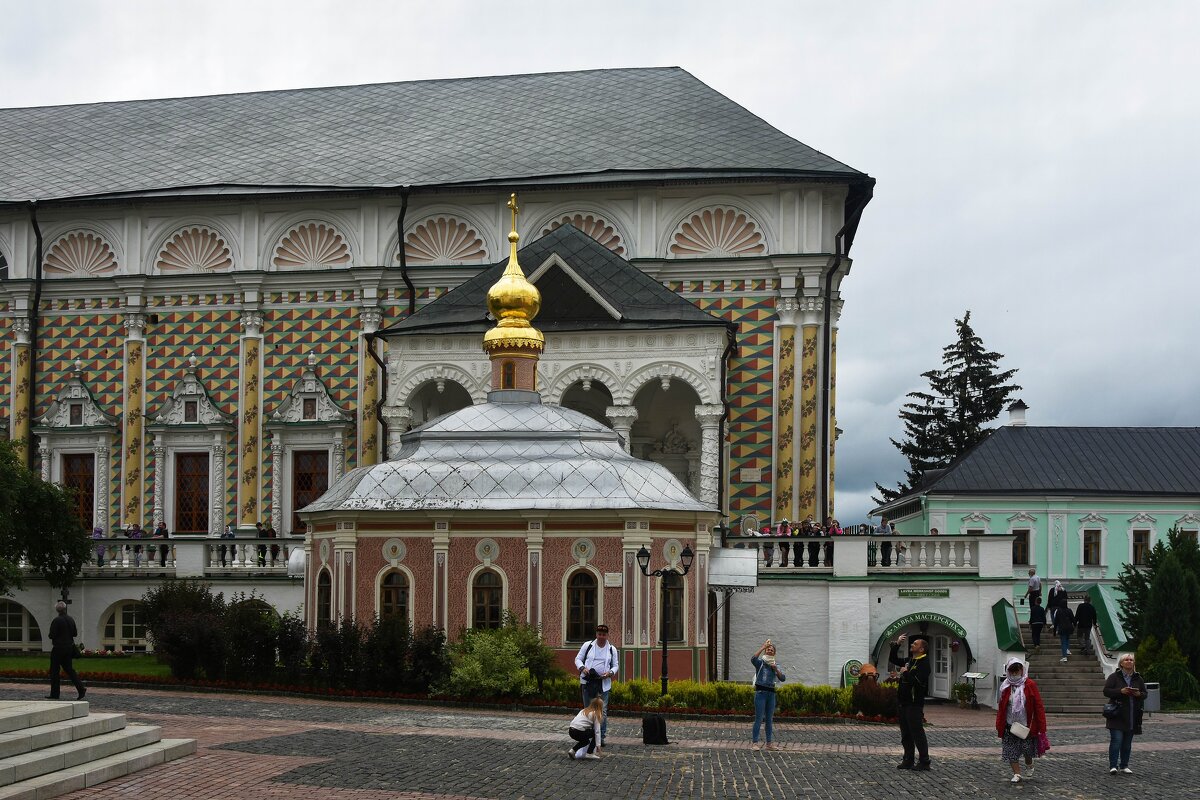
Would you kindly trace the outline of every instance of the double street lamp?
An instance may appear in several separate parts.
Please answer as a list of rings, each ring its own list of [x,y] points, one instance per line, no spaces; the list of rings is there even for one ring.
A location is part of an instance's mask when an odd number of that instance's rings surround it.
[[[660,601],[660,628],[662,640],[662,662],[661,673],[662,695],[668,694],[668,645],[667,600],[668,591],[672,588],[676,579],[686,575],[690,571],[695,554],[686,544],[680,556],[681,571],[670,567],[649,571],[650,553],[645,546],[641,547],[636,556],[642,574],[647,577],[661,577],[662,591]]]

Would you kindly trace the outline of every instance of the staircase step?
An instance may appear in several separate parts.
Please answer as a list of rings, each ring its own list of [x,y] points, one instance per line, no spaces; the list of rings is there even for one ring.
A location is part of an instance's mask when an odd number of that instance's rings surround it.
[[[126,718],[124,714],[90,714],[85,717],[78,717],[6,733],[0,735],[0,760],[13,756],[34,751],[69,742],[109,733],[123,729],[126,725]]]
[[[89,705],[86,701],[54,701],[48,700],[39,702],[17,701],[0,701],[0,733],[4,733],[87,716]]]
[[[0,788],[0,800],[43,800],[89,787],[195,753],[195,739],[163,739],[155,742],[89,762],[69,767],[53,773],[42,775]]]
[[[6,786],[33,778],[105,758],[158,742],[161,737],[161,729],[156,726],[128,726],[120,730],[13,756],[0,760],[0,786]]]

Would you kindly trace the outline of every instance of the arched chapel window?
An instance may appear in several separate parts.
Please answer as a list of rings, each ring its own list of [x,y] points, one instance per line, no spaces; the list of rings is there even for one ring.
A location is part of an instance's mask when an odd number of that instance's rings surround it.
[[[571,576],[567,585],[567,641],[582,642],[590,639],[597,623],[597,582],[595,576],[589,572],[581,569]]]
[[[505,361],[502,365],[502,376],[501,381],[502,385],[501,389],[513,389],[515,386],[515,364],[511,361]]]
[[[323,570],[318,574],[317,585],[316,610],[316,620],[318,624],[332,624],[332,596],[331,577],[327,571]]]
[[[381,584],[380,601],[380,617],[398,616],[406,620],[408,619],[409,589],[407,578],[404,573],[397,571],[392,571],[385,576]]]
[[[475,577],[472,588],[473,620],[472,627],[479,629],[493,629],[500,628],[502,624],[502,582],[498,574],[492,570],[482,570]]]

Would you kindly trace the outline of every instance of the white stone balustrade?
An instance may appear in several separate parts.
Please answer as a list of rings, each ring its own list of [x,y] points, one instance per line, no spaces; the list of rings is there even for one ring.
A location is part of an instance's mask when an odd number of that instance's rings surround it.
[[[725,547],[757,549],[760,574],[827,574],[842,577],[863,577],[879,574],[964,574],[994,577],[1004,568],[1011,570],[1011,536],[999,535],[977,536],[948,535],[944,536],[875,536],[847,535],[828,537],[787,537],[726,535]],[[782,543],[788,545],[787,562],[783,563]]]
[[[188,537],[180,536],[165,540],[132,540],[120,538],[102,540],[93,546],[89,563],[85,565],[83,574],[89,576],[171,572],[177,577],[201,577],[209,575],[266,574],[286,575],[288,559],[294,547],[303,547],[303,537],[221,539],[206,537]],[[164,544],[168,547],[165,558],[158,548]],[[141,552],[135,552],[135,546],[140,546]]]

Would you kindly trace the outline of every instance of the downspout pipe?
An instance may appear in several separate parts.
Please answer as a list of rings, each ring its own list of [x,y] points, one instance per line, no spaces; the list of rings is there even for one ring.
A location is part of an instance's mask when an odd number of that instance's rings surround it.
[[[415,288],[408,273],[406,259],[404,239],[405,218],[408,206],[410,187],[406,186],[401,189],[401,205],[397,219],[398,255],[401,277],[406,287],[408,295],[408,316],[412,316],[415,312],[416,299],[415,294]]]
[[[721,371],[720,384],[722,393],[726,398],[723,403],[724,407],[724,417],[722,421],[722,431],[724,431],[730,412],[730,404],[727,398],[727,377],[729,360],[737,350],[737,340],[738,324],[730,322],[727,326],[727,344],[721,360]],[[729,663],[730,647],[729,624],[730,620],[729,597],[719,608],[717,613],[723,613],[722,640],[722,680],[729,680]],[[726,475],[725,436],[719,436],[718,474],[722,476]],[[719,484],[718,507],[724,519],[728,481],[722,479]],[[721,546],[725,546],[724,537],[722,537]]]
[[[821,394],[821,438],[818,456],[822,469],[818,474],[825,473],[826,479],[821,494],[823,509],[819,514],[818,520],[833,513],[829,491],[830,438],[832,434],[830,423],[830,386],[832,378],[832,301],[833,287],[832,280],[848,255],[863,211],[873,197],[874,179],[869,180],[852,187],[846,205],[848,213],[842,226],[835,237],[835,253],[823,281],[823,322],[822,326],[824,377]]]
[[[387,395],[388,377],[386,365],[379,356],[376,350],[376,342],[379,337],[378,332],[372,332],[365,335],[367,352],[379,367],[381,376],[381,396],[375,403],[374,409],[380,428],[380,444],[385,462],[387,458],[387,446],[389,438],[388,422],[382,413],[382,409],[385,404]]]
[[[30,379],[27,404],[27,413],[30,429],[29,440],[26,444],[26,453],[27,467],[32,471],[34,467],[34,459],[35,449],[32,441],[35,409],[36,405],[37,369],[37,358],[40,312],[40,301],[43,283],[43,235],[37,217],[37,200],[29,201],[30,222],[35,236],[35,263],[34,294],[29,316],[30,332],[29,356],[30,362]]]
[[[404,242],[405,220],[409,202],[410,186],[401,187],[401,204],[396,221],[398,256],[401,277],[406,287],[408,298],[408,317],[415,313],[415,289],[407,270],[406,256]],[[381,412],[387,398],[388,380],[386,365],[379,356],[375,345],[379,338],[378,331],[366,335],[367,351],[379,367],[381,374],[381,395],[375,405],[375,412],[380,428],[381,449],[386,461],[387,447],[390,434],[387,420]]]

